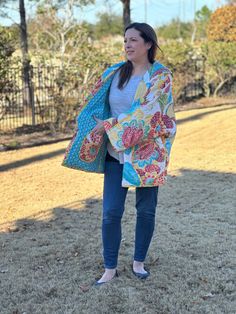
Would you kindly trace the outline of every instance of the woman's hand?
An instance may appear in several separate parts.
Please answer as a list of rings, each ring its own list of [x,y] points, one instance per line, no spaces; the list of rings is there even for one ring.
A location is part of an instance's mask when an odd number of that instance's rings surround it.
[[[93,119],[97,122],[97,124],[92,131],[94,131],[96,133],[100,133],[100,134],[104,133],[105,130],[103,124],[103,120],[98,119],[95,115],[93,115]]]

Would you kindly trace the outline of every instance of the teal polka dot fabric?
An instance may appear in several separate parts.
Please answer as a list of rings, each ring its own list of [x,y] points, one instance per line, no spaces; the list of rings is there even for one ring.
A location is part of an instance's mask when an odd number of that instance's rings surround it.
[[[78,116],[77,121],[77,130],[72,139],[66,151],[62,165],[66,167],[87,171],[91,172],[104,173],[104,169],[105,157],[107,148],[107,137],[105,133],[104,138],[101,147],[99,148],[99,152],[96,157],[95,160],[87,162],[81,158],[81,149],[86,138],[89,133],[95,126],[97,122],[93,119],[93,115],[102,120],[108,119],[110,115],[109,105],[107,100],[108,96],[108,92],[113,76],[112,74],[101,86],[95,94],[89,101]],[[93,154],[93,148],[91,148],[90,154]]]

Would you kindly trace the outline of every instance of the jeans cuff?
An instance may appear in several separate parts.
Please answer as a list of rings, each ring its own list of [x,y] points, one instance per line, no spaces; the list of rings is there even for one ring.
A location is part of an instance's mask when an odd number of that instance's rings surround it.
[[[117,265],[111,266],[105,265],[104,263],[104,268],[109,269],[113,269],[117,268]]]
[[[135,258],[134,256],[133,261],[142,262],[146,261],[145,260],[145,258],[141,259],[143,258]]]

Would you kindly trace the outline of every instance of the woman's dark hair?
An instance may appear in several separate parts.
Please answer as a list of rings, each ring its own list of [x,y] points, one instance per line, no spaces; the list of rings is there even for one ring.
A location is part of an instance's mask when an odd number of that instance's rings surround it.
[[[135,28],[138,32],[139,31],[141,37],[144,39],[145,43],[152,43],[151,47],[148,51],[148,59],[151,64],[153,64],[155,60],[157,49],[161,50],[159,46],[158,47],[158,42],[156,34],[153,28],[149,25],[145,23],[140,23],[134,22],[136,23],[132,23],[126,27],[124,33],[129,29]],[[133,68],[132,62],[128,60],[120,69],[118,88],[122,89],[125,83],[128,82],[132,74]]]

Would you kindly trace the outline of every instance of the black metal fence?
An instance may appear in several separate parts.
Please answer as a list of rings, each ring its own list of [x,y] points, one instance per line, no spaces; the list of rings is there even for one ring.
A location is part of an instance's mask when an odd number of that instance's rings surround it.
[[[31,68],[31,75],[33,100],[31,106],[24,105],[24,97],[25,87],[22,78],[22,68],[10,68],[4,80],[4,85],[0,90],[0,130],[12,130],[20,127],[24,125],[30,126],[44,124],[50,122],[54,122],[62,117],[60,106],[62,101],[65,101],[65,106],[69,104],[73,104],[70,115],[72,119],[76,116],[79,107],[75,105],[83,93],[83,83],[80,78],[80,74],[76,68],[65,69],[62,71],[58,66],[38,66]],[[204,62],[201,58],[193,61],[194,63],[192,79],[187,78],[186,83],[181,93],[180,97],[181,101],[187,101],[200,96],[204,96]],[[65,76],[69,73],[71,74],[66,79]]]
[[[192,60],[192,64],[188,68],[186,72],[187,73],[181,73],[181,75],[184,75],[184,79],[182,83],[181,91],[178,96],[178,102],[187,102],[197,98],[202,97],[205,95],[205,90],[204,86],[205,82],[204,76],[205,78],[205,60],[203,57],[199,56],[193,59]]]
[[[15,129],[24,125],[35,125],[44,124],[48,122],[54,122],[58,117],[58,104],[60,104],[60,99],[68,99],[76,101],[78,100],[80,93],[80,89],[77,87],[80,82],[80,76],[78,70],[74,68],[67,69],[62,71],[60,67],[56,66],[39,66],[35,67],[31,67],[31,91],[33,96],[31,105],[29,107],[24,101],[24,96],[26,87],[23,82],[22,69],[20,68],[10,68],[4,78],[4,84],[0,90],[0,130],[6,130]],[[70,73],[70,79],[65,78],[65,73]]]

